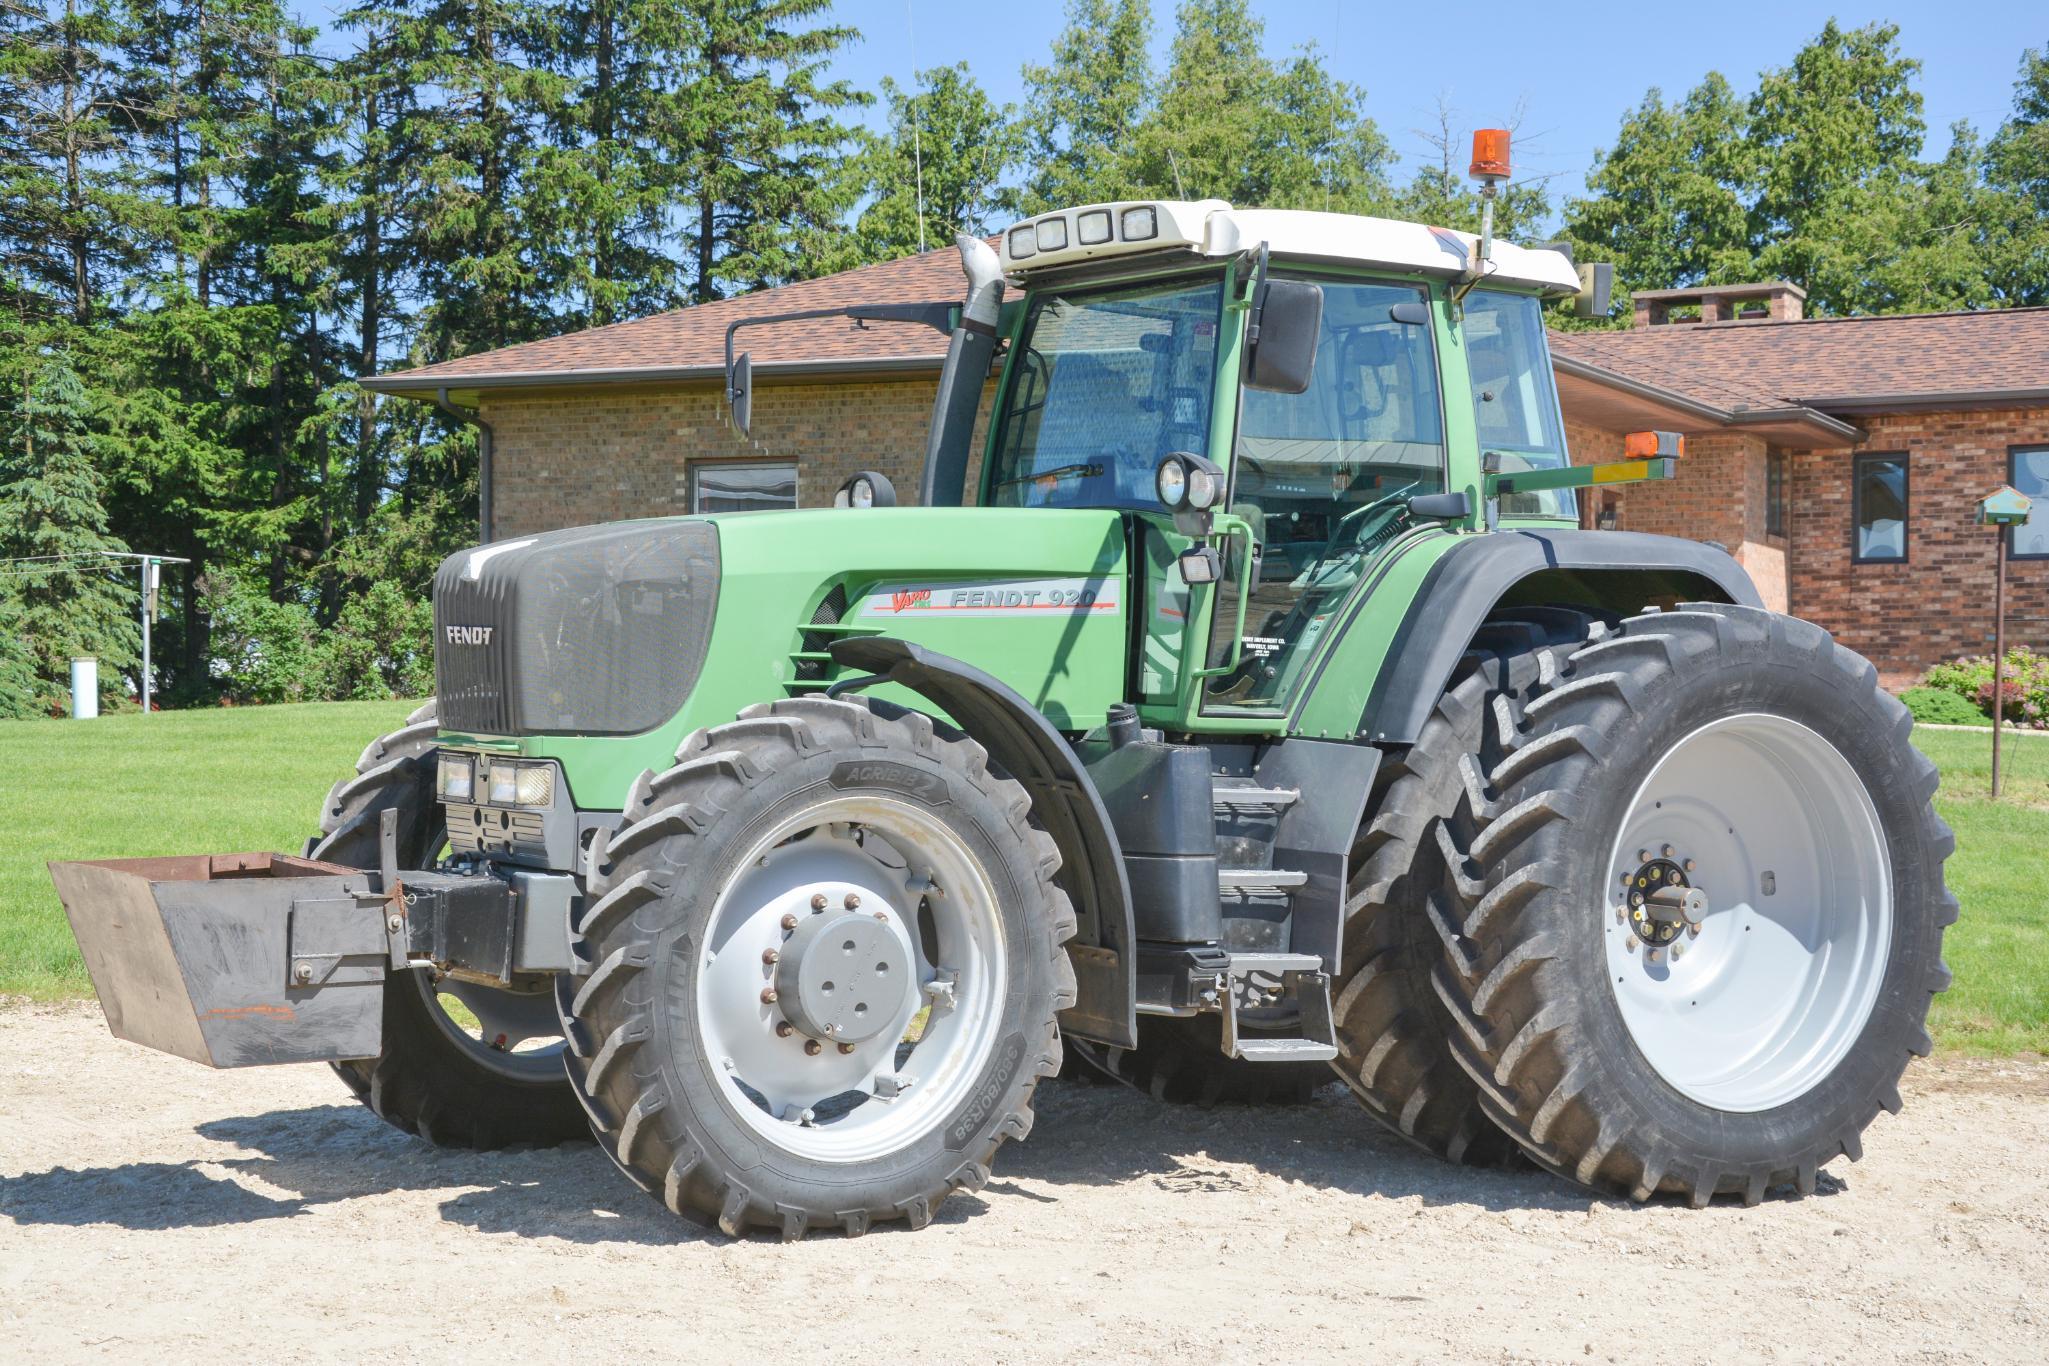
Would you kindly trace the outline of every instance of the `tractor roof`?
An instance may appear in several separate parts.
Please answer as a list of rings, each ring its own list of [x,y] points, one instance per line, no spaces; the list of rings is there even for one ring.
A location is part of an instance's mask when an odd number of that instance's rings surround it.
[[[1298,210],[1235,209],[1222,200],[1168,201],[1152,200],[1090,205],[1043,214],[1011,227],[1001,238],[1003,269],[1014,276],[1027,277],[1040,270],[1122,255],[1177,250],[1217,259],[1256,249],[1263,243],[1275,258],[1373,267],[1447,277],[1464,274],[1477,249],[1477,235],[1415,223],[1366,216]],[[1551,292],[1574,293],[1580,285],[1573,263],[1559,250],[1520,247],[1497,239],[1487,276],[1490,282]]]

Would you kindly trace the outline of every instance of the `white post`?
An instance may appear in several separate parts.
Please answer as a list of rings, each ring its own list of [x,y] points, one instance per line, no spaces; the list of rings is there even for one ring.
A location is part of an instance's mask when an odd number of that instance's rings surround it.
[[[78,657],[71,661],[72,716],[77,719],[93,719],[99,715],[97,665],[96,657]]]
[[[152,691],[151,680],[151,641],[152,619],[156,595],[156,583],[159,572],[158,564],[153,558],[144,557],[141,566],[142,589],[140,606],[141,620],[141,666],[139,676],[139,688],[142,714],[148,715],[151,710]]]

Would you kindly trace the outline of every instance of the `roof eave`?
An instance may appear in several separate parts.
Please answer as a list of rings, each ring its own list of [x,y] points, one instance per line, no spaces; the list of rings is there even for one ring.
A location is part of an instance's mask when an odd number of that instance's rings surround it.
[[[618,385],[679,384],[724,380],[721,364],[572,369],[462,374],[435,374],[431,369],[360,377],[357,383],[374,392],[430,401],[440,392],[594,387]],[[942,354],[901,357],[869,357],[755,362],[754,374],[771,381],[937,373],[944,363]]]
[[[1859,428],[1802,403],[1776,408],[1724,409],[1657,385],[1625,376],[1600,366],[1553,352],[1553,367],[1576,377],[1687,413],[1713,425],[1730,427],[1761,426],[1811,428],[1839,440],[1858,440],[1863,435]]]
[[[2049,387],[1936,391],[1882,395],[1860,395],[1797,399],[1804,407],[1836,413],[1920,412],[1966,408],[1998,408],[2049,403]]]

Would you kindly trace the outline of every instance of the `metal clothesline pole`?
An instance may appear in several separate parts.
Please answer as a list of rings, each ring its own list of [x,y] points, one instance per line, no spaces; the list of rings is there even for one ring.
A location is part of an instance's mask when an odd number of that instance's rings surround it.
[[[141,592],[140,608],[141,646],[141,664],[139,672],[139,689],[141,709],[145,716],[152,711],[152,624],[160,582],[160,567],[166,563],[189,564],[189,558],[124,552],[102,552],[103,556],[116,559],[132,559],[138,562]]]

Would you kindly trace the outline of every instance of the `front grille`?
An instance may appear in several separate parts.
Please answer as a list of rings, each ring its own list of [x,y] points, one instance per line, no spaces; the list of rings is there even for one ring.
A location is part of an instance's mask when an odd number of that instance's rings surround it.
[[[441,725],[446,729],[476,734],[633,734],[651,729],[674,715],[686,700],[704,662],[718,593],[719,563],[716,530],[709,522],[678,520],[579,528],[459,553],[443,563],[435,580],[436,668]]]

